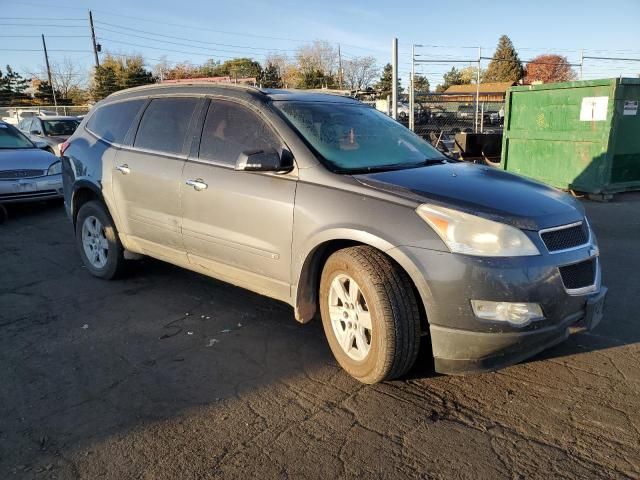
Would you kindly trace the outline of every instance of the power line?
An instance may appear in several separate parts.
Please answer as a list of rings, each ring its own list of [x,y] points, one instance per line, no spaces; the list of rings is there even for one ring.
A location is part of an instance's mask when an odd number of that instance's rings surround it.
[[[84,25],[72,25],[50,24],[27,24],[5,23],[0,23],[0,25],[5,26],[16,26],[23,27],[27,26],[34,27],[46,27],[67,28],[86,28],[86,26]]]
[[[244,48],[252,50],[280,51],[289,52],[293,52],[296,50],[275,48],[259,47],[254,47],[242,45],[237,45],[214,42],[193,39],[184,37],[162,34],[116,25],[101,21],[95,20],[96,25],[106,25],[112,27],[118,28],[161,37],[187,41],[197,43],[235,48]],[[124,34],[132,36],[137,36],[141,38],[148,38],[137,35],[102,28],[103,30],[115,33]],[[157,41],[157,39],[151,39]]]
[[[142,45],[134,43],[127,42],[103,37],[99,36],[100,40],[105,41],[126,45],[141,48],[143,48],[164,51],[176,53],[180,53],[188,55],[196,55],[208,57],[216,57],[228,59],[238,58],[234,56],[223,56],[216,54],[207,53],[199,52],[192,52],[181,50],[169,49],[162,47],[157,47],[146,45]],[[264,53],[258,55],[265,55]]]

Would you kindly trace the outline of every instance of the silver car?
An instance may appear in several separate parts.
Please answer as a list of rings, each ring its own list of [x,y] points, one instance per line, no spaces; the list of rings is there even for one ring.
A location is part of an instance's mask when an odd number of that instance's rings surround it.
[[[12,125],[0,121],[0,203],[8,203],[61,198],[63,192],[60,159],[44,149],[45,145],[36,145]]]
[[[75,131],[81,121],[77,117],[69,116],[33,116],[35,117],[26,118],[20,121],[18,128],[34,142],[43,142],[47,145],[46,149],[57,156],[60,156],[60,145],[66,141]]]
[[[353,99],[324,94],[213,85],[191,84],[148,86],[115,93],[95,106],[70,140],[62,158],[66,208],[74,226],[79,253],[90,274],[106,279],[118,277],[128,260],[145,254],[289,303],[302,324],[320,314],[329,345],[340,366],[360,381],[370,383],[404,375],[415,362],[421,341],[432,351],[438,373],[464,373],[494,370],[519,361],[565,339],[570,332],[594,328],[601,319],[606,288],[602,286],[597,241],[579,202],[562,192],[501,170],[448,159],[419,137],[389,117]]]

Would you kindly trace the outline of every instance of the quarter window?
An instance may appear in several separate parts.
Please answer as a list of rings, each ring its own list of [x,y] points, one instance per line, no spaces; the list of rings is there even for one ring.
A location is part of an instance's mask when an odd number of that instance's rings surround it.
[[[86,126],[89,130],[108,142],[123,144],[126,135],[135,117],[146,102],[144,99],[134,100],[109,104],[99,107],[91,116],[88,121]]]
[[[205,122],[200,145],[199,158],[210,160],[234,166],[240,153],[249,150],[272,148],[278,150],[282,145],[275,133],[258,115],[247,108],[232,102],[213,100],[210,105]]]
[[[176,154],[182,154],[191,119],[197,105],[200,100],[196,98],[163,98],[153,100],[143,114],[134,143],[135,147],[148,149],[167,153]]]

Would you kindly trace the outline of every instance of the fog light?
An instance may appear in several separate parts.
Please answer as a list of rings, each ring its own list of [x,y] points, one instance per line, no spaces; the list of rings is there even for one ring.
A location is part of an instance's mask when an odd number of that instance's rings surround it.
[[[495,301],[471,300],[471,304],[475,315],[479,318],[487,320],[496,321],[507,322],[516,326],[525,326],[531,322],[544,319],[543,313],[539,304],[533,303],[493,302]]]

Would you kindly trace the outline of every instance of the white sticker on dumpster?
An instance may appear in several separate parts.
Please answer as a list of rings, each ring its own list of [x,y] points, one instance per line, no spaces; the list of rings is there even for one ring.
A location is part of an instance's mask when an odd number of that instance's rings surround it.
[[[607,119],[608,97],[606,96],[602,96],[600,97],[583,97],[581,106],[580,117],[580,121],[603,121]]]
[[[627,116],[628,115],[633,116],[637,115],[639,102],[636,99],[635,101],[629,100],[625,100],[624,103],[623,115]]]

